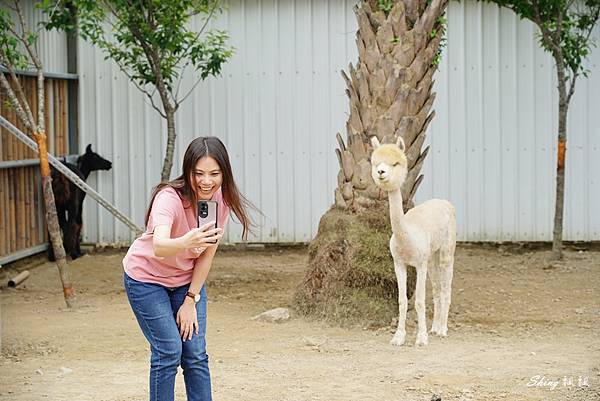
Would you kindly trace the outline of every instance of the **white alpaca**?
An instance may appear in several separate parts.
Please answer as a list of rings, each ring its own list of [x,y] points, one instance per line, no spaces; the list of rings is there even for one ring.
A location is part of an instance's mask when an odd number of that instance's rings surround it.
[[[418,332],[415,345],[428,345],[428,339],[425,308],[426,278],[429,269],[434,301],[434,313],[431,332],[443,337],[447,336],[447,324],[449,308],[451,301],[451,287],[456,239],[455,209],[451,203],[445,200],[432,199],[416,206],[404,214],[401,188],[407,176],[407,161],[404,151],[404,141],[399,137],[397,143],[380,145],[377,137],[372,137],[371,142],[374,149],[371,157],[372,177],[379,187],[388,192],[391,224],[393,233],[390,242],[390,250],[393,257],[399,292],[399,310],[398,327],[390,344],[397,345],[404,344],[406,335],[405,326],[407,310],[406,284],[407,276],[407,265],[415,266],[417,274],[417,279],[415,295],[415,305],[418,321]]]

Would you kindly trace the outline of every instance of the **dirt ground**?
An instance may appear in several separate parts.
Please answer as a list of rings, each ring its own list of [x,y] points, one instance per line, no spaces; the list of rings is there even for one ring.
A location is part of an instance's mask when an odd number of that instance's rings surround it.
[[[463,245],[457,251],[448,338],[429,337],[430,346],[415,348],[415,314],[409,313],[407,346],[389,346],[394,327],[345,329],[293,315],[289,321],[280,324],[255,321],[250,318],[273,307],[289,306],[295,289],[306,271],[307,249],[279,249],[256,251],[219,251],[208,281],[208,347],[215,400],[305,401],[310,400],[431,400],[435,393],[445,400],[600,400],[600,251],[569,250],[563,263],[548,268],[549,252]],[[103,252],[84,256],[70,265],[80,304],[76,310],[65,309],[55,265],[19,266],[31,270],[31,278],[15,289],[4,288],[0,291],[1,315],[0,400],[28,401],[37,400],[147,400],[148,347],[127,302],[122,286],[121,252]],[[182,374],[177,375],[176,399],[185,400]],[[0,282],[3,286],[16,269],[0,268]],[[432,308],[428,300],[429,324]]]

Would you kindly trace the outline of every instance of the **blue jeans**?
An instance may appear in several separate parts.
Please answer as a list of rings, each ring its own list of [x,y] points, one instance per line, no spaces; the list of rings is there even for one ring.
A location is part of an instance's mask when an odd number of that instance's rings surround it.
[[[206,292],[204,286],[201,291],[201,299],[196,305],[199,328],[199,335],[194,333],[192,339],[188,341],[182,341],[176,321],[176,315],[185,298],[189,285],[174,288],[170,288],[157,284],[140,282],[124,274],[124,285],[130,304],[142,331],[151,346],[150,389],[150,401],[173,401],[175,380],[179,364],[183,369],[184,379],[188,401],[211,401],[211,385],[205,339],[206,327]]]

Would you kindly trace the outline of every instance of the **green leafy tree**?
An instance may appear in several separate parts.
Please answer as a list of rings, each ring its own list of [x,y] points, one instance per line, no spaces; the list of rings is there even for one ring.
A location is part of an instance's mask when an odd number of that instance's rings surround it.
[[[44,84],[43,66],[37,50],[37,42],[39,35],[39,27],[29,27],[19,0],[9,2],[3,1],[0,10],[0,63],[4,69],[0,74],[0,86],[10,105],[25,128],[27,134],[34,138],[38,146],[38,151],[46,220],[49,234],[61,280],[66,304],[69,308],[74,305],[75,299],[59,225],[54,195],[52,190],[50,169],[47,154],[47,138],[45,133]],[[16,70],[34,70],[37,78],[37,108],[32,110]]]
[[[559,101],[556,180],[555,209],[553,235],[553,258],[562,259],[562,245],[566,146],[567,142],[567,118],[570,101],[575,91],[575,85],[579,76],[587,77],[588,73],[583,63],[595,44],[591,35],[594,28],[597,24],[600,16],[600,0],[485,0],[513,10],[522,19],[531,20],[539,29],[537,35],[539,42],[543,49],[551,54],[555,63],[558,82]]]
[[[167,122],[167,142],[161,177],[163,181],[168,180],[171,172],[176,135],[175,114],[182,103],[203,79],[220,74],[223,64],[233,55],[233,49],[226,44],[228,37],[226,32],[219,30],[207,30],[208,22],[223,9],[220,0],[142,0],[138,1],[118,0],[59,0],[44,0],[43,8],[47,11],[58,8],[47,25],[48,29],[76,30],[80,36],[102,49],[107,58],[111,58],[149,100],[152,106]],[[182,88],[180,82],[187,67],[195,70],[196,80],[190,87]],[[189,28],[191,19],[198,15],[204,22],[200,30],[194,31]],[[157,101],[157,95],[160,100],[160,106]]]

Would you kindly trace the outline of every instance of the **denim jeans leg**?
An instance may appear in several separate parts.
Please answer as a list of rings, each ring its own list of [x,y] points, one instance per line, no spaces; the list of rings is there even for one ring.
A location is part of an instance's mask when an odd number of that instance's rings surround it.
[[[181,364],[183,371],[187,397],[188,401],[212,401],[211,388],[211,383],[205,337],[206,331],[206,308],[207,300],[205,286],[200,291],[200,300],[196,305],[196,309],[199,327],[198,334],[194,333],[191,340],[182,342],[182,351]],[[183,301],[189,286],[185,286],[179,288],[171,294],[172,306],[176,314]]]
[[[131,278],[125,274],[124,281],[125,288],[130,304],[143,333],[151,346],[150,389],[150,401],[174,401],[174,394],[175,377],[181,360],[182,348],[181,340],[171,305],[169,290],[161,285],[140,282]]]

